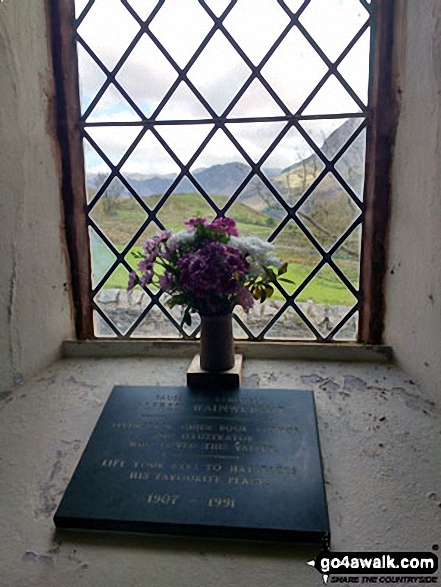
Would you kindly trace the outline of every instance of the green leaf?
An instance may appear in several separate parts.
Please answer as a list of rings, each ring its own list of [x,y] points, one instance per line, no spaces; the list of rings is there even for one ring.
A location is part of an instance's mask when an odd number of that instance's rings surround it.
[[[274,288],[270,285],[266,284],[265,287],[266,298],[270,298],[273,294],[274,292]]]
[[[295,284],[295,282],[287,278],[279,278],[278,281],[287,282],[285,283]]]
[[[288,264],[286,261],[278,270],[277,274],[278,276],[282,275],[287,272]]]

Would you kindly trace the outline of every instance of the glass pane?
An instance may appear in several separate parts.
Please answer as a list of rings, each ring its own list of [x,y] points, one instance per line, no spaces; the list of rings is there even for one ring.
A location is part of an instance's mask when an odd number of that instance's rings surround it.
[[[175,231],[181,231],[184,227],[184,221],[193,217],[204,217],[211,221],[215,218],[215,213],[209,204],[199,193],[194,187],[187,186],[188,181],[184,180],[169,197],[158,213],[158,219],[167,227]],[[224,205],[227,198],[221,196],[216,199],[219,205]]]
[[[337,275],[327,264],[319,271],[302,291],[295,300],[306,304],[302,310],[313,325],[323,337],[328,336],[331,332],[351,309],[357,301],[356,299]]]
[[[105,75],[92,58],[78,42],[77,45],[78,60],[79,76],[81,110],[83,114],[102,86],[106,79]]]
[[[244,236],[254,235],[266,240],[270,237],[281,218],[285,217],[285,211],[283,207],[264,183],[258,176],[253,176],[233,205],[228,210],[228,215],[235,218],[240,234]]]
[[[141,322],[132,335],[134,338],[139,337],[168,338],[175,338],[179,336],[179,331],[159,307],[153,306],[146,316]],[[175,308],[171,315],[180,313],[179,308]],[[179,315],[175,319],[180,324]]]
[[[212,125],[205,124],[195,125],[178,125],[166,125],[157,127],[158,132],[168,145],[178,157],[181,162],[185,164],[191,159],[204,140],[212,129]]]
[[[95,288],[100,282],[106,273],[117,259],[104,242],[93,229],[89,226],[89,236],[91,252],[92,276],[92,287]]]
[[[337,59],[365,22],[369,16],[366,10],[358,0],[312,0],[302,14],[299,20],[331,61],[336,61]]]
[[[323,85],[311,101],[303,111],[302,114],[307,115],[320,115],[347,113],[357,113],[361,111],[360,108],[340,82],[334,75],[331,75]]]
[[[319,82],[327,70],[326,65],[298,29],[293,29],[284,39],[264,67],[262,71],[265,78],[292,112],[296,112]]]
[[[366,133],[365,128],[357,137],[336,163],[336,169],[341,175],[358,197],[362,199],[363,195],[365,168]]]
[[[177,73],[153,42],[144,34],[133,50],[116,76],[117,80],[136,103],[146,116],[151,116],[154,111],[170,87],[177,77]]]
[[[113,84],[110,84],[92,111],[87,118],[87,122],[131,122],[140,120],[139,116],[132,107]]]
[[[301,135],[295,128],[291,128],[289,132],[284,136],[272,153],[265,162],[264,171],[272,183],[290,206],[294,205],[316,179],[324,167],[323,163]],[[270,175],[267,170],[272,170]]]
[[[267,339],[290,339],[295,338],[307,340],[315,340],[316,338],[305,322],[293,308],[289,307],[285,311],[275,324],[270,328],[265,337]]]
[[[360,118],[354,118],[344,119],[341,118],[332,120],[315,120],[301,121],[301,125],[308,133],[326,157],[331,161],[336,156],[364,120]]]
[[[254,80],[237,103],[229,114],[233,118],[257,117],[270,116],[282,116],[284,113],[269,93],[258,80]]]
[[[325,250],[329,250],[332,246],[360,214],[360,210],[332,174],[328,173],[311,195],[306,200],[299,209],[297,213],[303,223]]]
[[[153,10],[157,5],[157,0],[128,0],[129,3],[142,20],[146,20]]]
[[[169,0],[163,4],[150,26],[151,30],[180,67],[184,67],[192,56],[212,27],[213,22],[196,0],[186,0],[185,3],[180,0]]]
[[[222,130],[218,130],[192,166],[191,171],[202,187],[211,195],[224,195],[231,196],[243,181],[250,171],[250,168],[238,151]]]
[[[118,250],[122,250],[142,224],[148,216],[145,211],[118,178],[114,178],[96,203],[89,215],[106,236]],[[98,183],[102,180],[99,173],[96,177]]]
[[[367,30],[338,67],[339,71],[365,105],[368,101],[368,77],[367,73],[369,70],[370,36],[370,30]]]
[[[182,81],[157,116],[157,120],[184,120],[203,119],[210,118],[209,113],[199,100],[189,88],[187,84]]]
[[[113,69],[139,30],[139,26],[135,20],[129,13],[119,0],[96,0],[78,28],[78,32],[103,63],[109,70]]]
[[[135,289],[139,291],[127,292],[127,286],[129,275],[127,271],[124,267],[120,266],[111,276],[102,289],[95,297],[95,302],[123,335],[128,331],[139,317],[150,300],[138,285]]]
[[[136,127],[119,126],[115,127],[105,126],[107,127],[88,127],[87,131],[91,138],[114,165],[118,164],[140,133],[140,129]],[[86,168],[93,168],[98,166],[102,161],[101,156],[96,157],[96,151],[86,138],[84,142],[85,154],[85,160]]]
[[[283,288],[287,294],[292,295],[301,285],[321,260],[321,255],[307,237],[295,223],[294,221],[290,221],[273,241],[275,248],[275,253],[281,261],[288,263],[288,271],[283,277],[288,279],[293,283],[281,282]]]
[[[262,123],[241,123],[227,124],[226,126],[238,141],[246,152],[247,152],[256,163],[264,154],[285,126],[285,122],[264,122]]]
[[[359,225],[348,237],[345,241],[333,255],[332,258],[335,263],[354,287],[357,291],[359,289],[360,267],[361,235],[361,228]]]
[[[188,76],[205,98],[218,114],[222,113],[252,72],[222,33],[218,31],[209,42],[207,46],[191,68]]]
[[[280,7],[275,0],[240,0],[235,6],[226,18],[224,22],[227,29],[235,40],[253,63],[257,65],[268,51],[289,22],[289,18],[285,12]]]

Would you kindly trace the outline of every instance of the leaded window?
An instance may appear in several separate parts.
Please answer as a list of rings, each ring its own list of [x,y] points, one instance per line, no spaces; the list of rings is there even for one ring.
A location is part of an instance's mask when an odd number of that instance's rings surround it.
[[[197,337],[199,325],[194,321],[191,328],[181,324],[182,309],[168,309],[164,292],[147,285],[127,294],[128,273],[137,265],[132,253],[140,248],[142,241],[164,228],[180,229],[186,217],[228,215],[236,219],[241,234],[261,236],[274,244],[280,259],[289,262],[292,284],[280,285],[272,301],[247,313],[235,311],[235,337],[256,340],[267,339],[348,340],[356,339],[360,293],[360,255],[364,216],[363,198],[366,162],[366,132],[372,120],[371,89],[375,3],[364,0],[75,0],[74,39],[78,56],[80,116],[76,123],[81,133],[84,153],[86,208],[92,270],[91,291],[95,337]]]

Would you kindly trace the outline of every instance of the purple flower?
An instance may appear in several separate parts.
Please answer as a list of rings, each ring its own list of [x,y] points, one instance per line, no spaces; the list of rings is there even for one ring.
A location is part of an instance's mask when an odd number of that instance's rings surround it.
[[[144,286],[150,284],[152,281],[154,274],[152,270],[146,270],[142,277],[141,278],[141,284]]]
[[[135,271],[131,271],[129,276],[129,280],[127,288],[128,291],[131,291],[136,285],[138,281],[138,279],[137,275]]]
[[[238,305],[242,306],[245,311],[249,311],[253,307],[254,303],[254,298],[252,294],[246,287],[243,287],[238,290],[236,301]]]
[[[226,296],[237,293],[243,284],[243,277],[249,265],[245,258],[237,250],[222,243],[206,240],[199,248],[184,255],[178,262],[180,270],[180,282],[184,290],[193,295],[204,303],[214,312],[225,300]]]
[[[196,218],[192,218],[185,222],[185,224],[188,228],[192,229],[196,229],[199,224],[201,224],[207,227],[207,223],[205,218],[201,217],[194,217]]]
[[[162,289],[166,292],[170,292],[172,289],[174,284],[173,277],[169,272],[165,272],[164,274],[159,276],[159,284]]]
[[[234,236],[238,236],[238,232],[235,221],[228,217],[223,217],[215,219],[211,224],[210,223],[207,227],[214,230],[219,230],[223,232],[227,235]]]

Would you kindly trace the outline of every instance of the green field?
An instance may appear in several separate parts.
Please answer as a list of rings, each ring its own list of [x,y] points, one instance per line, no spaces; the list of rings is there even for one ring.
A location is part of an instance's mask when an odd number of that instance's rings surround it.
[[[146,214],[136,201],[130,198],[115,198],[112,202],[111,213],[104,211],[102,200],[93,209],[91,216],[98,225],[119,251],[123,250],[128,242],[145,219]],[[280,259],[289,263],[287,276],[295,285],[285,284],[288,293],[292,293],[315,267],[321,258],[297,226],[291,222],[281,233],[274,242],[277,254]],[[316,303],[331,305],[353,305],[355,299],[340,279],[330,267],[325,266],[298,297],[298,301],[310,300]],[[181,230],[186,219],[196,216],[205,216],[210,220],[214,214],[204,199],[195,194],[173,194],[157,215],[159,219],[168,229]],[[236,220],[240,235],[256,235],[266,240],[277,226],[278,220],[265,213],[254,210],[242,203],[235,203],[227,214]],[[115,259],[100,238],[91,231],[93,278],[95,287]],[[336,263],[356,288],[358,287],[358,259],[344,251],[334,256]],[[105,288],[127,288],[128,272],[121,265],[110,277],[105,284]],[[125,258],[135,269],[137,262],[131,252],[141,251],[141,243],[155,234],[160,229],[155,225],[150,225]],[[149,208],[154,208],[159,200],[159,196],[153,196],[145,199]],[[225,204],[228,198],[224,196],[214,196],[213,199],[220,208]],[[284,299],[280,293],[275,292],[274,299]],[[356,247],[358,243],[352,242],[348,246]]]

